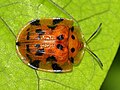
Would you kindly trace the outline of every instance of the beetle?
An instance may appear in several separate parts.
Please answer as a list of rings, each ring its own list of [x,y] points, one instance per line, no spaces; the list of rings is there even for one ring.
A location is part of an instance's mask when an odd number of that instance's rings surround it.
[[[24,63],[33,68],[39,70],[51,72],[67,72],[72,71],[73,65],[75,65],[79,64],[83,57],[84,53],[85,49],[86,50],[93,56],[100,66],[102,69],[103,65],[99,58],[89,49],[88,49],[86,44],[91,40],[91,38],[95,36],[99,31],[102,24],[101,22],[98,28],[91,36],[87,41],[87,43],[84,39],[84,37],[79,27],[75,26],[73,26],[74,22],[74,21],[70,19],[60,18],[45,18],[43,19],[38,19],[30,21],[29,23],[22,28],[17,37],[16,42],[16,46],[17,52],[20,57]]]

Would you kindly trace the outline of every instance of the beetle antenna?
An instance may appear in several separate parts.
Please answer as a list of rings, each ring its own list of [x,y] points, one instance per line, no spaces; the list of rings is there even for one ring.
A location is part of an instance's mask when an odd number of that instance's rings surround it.
[[[86,48],[87,52],[94,58],[99,65],[102,70],[103,70],[103,64],[102,63],[96,54],[91,51],[90,49]]]
[[[96,36],[101,29],[102,22],[101,24],[100,22],[100,24],[96,30],[89,38],[86,42],[88,44],[92,39],[92,38]]]

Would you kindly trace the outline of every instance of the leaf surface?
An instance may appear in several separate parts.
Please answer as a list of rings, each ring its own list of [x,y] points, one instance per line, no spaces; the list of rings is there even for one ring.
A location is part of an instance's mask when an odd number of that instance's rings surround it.
[[[1,16],[0,23],[0,90],[38,90],[38,85],[40,90],[94,90],[99,90],[101,85],[104,80],[107,73],[113,60],[119,45],[120,41],[120,31],[119,27],[120,23],[120,10],[119,12],[120,5],[120,1],[118,0],[63,0],[52,0],[54,1],[48,0],[0,0],[0,18]],[[35,71],[32,69],[23,64],[23,63],[18,56],[17,57],[15,43],[16,37],[21,28],[30,21],[37,18],[47,18],[49,17],[53,18],[57,17],[61,17],[65,18],[74,19],[80,26],[86,40],[89,38],[92,33],[96,30],[100,23],[102,23],[102,29],[101,31],[89,44],[90,49],[100,58],[104,66],[102,71],[98,65],[92,57],[93,56],[89,55],[86,51],[84,57],[80,65],[74,67],[73,71],[69,73],[62,73],[60,74],[43,72],[41,71],[37,71],[39,78],[39,86],[38,83],[38,79]]]

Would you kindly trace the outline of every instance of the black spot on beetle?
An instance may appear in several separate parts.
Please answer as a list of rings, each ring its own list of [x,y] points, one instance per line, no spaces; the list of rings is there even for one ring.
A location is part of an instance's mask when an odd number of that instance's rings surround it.
[[[20,46],[20,42],[16,42],[16,45],[19,46]]]
[[[40,46],[40,44],[35,44],[34,46],[37,48],[41,47]]]
[[[74,58],[72,57],[68,59],[71,61],[69,62],[74,63]]]
[[[32,62],[32,59],[29,54],[26,54],[27,58],[31,61],[29,62]]]
[[[65,19],[59,18],[57,18],[53,20],[53,25],[57,24],[64,20]]]
[[[71,48],[71,49],[72,54],[75,50],[75,48]]]
[[[39,34],[37,39],[40,40],[41,38]]]
[[[60,44],[59,45],[58,43],[57,48],[61,50],[63,49],[63,46]]]
[[[53,70],[57,70],[62,71],[62,68],[56,63],[52,64],[52,66]]]
[[[43,35],[45,32],[44,31],[40,29],[36,29],[36,33],[40,34],[38,35]]]
[[[35,55],[40,56],[41,56],[45,53],[44,49],[39,49],[37,50]]]
[[[52,61],[57,61],[55,57],[53,56],[51,56],[47,58],[46,61],[49,61],[47,62]]]
[[[36,25],[36,26],[40,25],[40,20],[37,19],[30,22],[31,25]]]
[[[29,31],[31,29],[29,28],[26,30]]]
[[[59,40],[63,40],[64,39],[63,35],[61,35],[56,38]]]
[[[28,32],[27,35],[27,40],[31,39],[30,38],[30,32]]]
[[[31,52],[30,51],[29,45],[26,45],[26,48],[27,52]]]
[[[39,66],[40,60],[35,60],[29,64],[31,64],[31,65],[37,68],[39,68]]]
[[[74,30],[74,26],[73,26],[70,28],[72,33]]]
[[[73,34],[71,37],[74,41],[75,37]]]
[[[54,30],[56,27],[56,25],[48,25],[47,27],[51,29],[52,30]]]

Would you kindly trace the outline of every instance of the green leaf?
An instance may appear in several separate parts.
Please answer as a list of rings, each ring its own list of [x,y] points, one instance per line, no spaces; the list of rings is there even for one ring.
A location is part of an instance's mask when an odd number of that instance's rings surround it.
[[[119,45],[120,41],[120,32],[119,28],[120,22],[120,10],[119,12],[120,4],[119,6],[120,2],[119,0],[84,0],[54,0],[54,4],[51,0],[0,0],[0,55],[0,90],[39,90],[53,90],[58,90],[56,89],[63,90],[96,90],[100,89],[101,84],[102,84],[113,60]],[[50,17],[52,18],[57,17],[70,18],[71,20],[71,16],[78,22],[81,28],[81,30],[84,34],[85,39],[87,40],[91,34],[95,31],[99,24],[102,23],[102,29],[98,36],[93,39],[89,44],[89,46],[94,53],[100,58],[104,66],[102,71],[100,68],[93,58],[86,52],[82,61],[79,65],[74,67],[73,71],[69,73],[62,73],[60,74],[43,72],[41,71],[37,71],[39,78],[39,86],[38,83],[38,78],[36,74],[35,70],[34,70],[23,64],[23,63],[18,56],[17,57],[15,43],[16,37],[15,37],[23,26],[28,22],[34,19],[39,18],[46,18]],[[13,33],[11,31],[12,29]],[[60,7],[57,6],[59,5]]]

